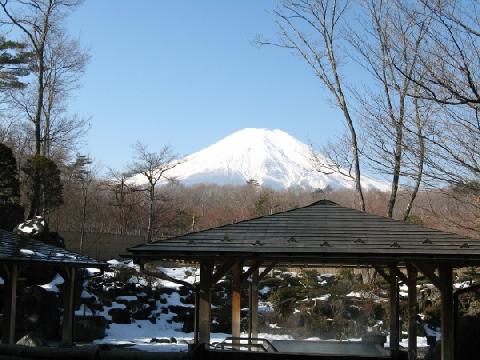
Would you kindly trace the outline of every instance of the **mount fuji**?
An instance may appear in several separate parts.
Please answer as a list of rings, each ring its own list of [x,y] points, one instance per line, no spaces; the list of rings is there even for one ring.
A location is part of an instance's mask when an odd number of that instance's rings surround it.
[[[315,171],[312,164],[312,151],[309,146],[281,130],[250,128],[245,128],[226,137],[214,144],[183,158],[180,164],[168,172],[167,176],[175,178],[183,184],[190,185],[202,183],[242,185],[249,180],[256,180],[260,185],[271,187],[275,189],[285,189],[291,187],[296,187],[316,189],[325,189],[327,186],[332,189],[345,189],[355,188],[352,180],[338,173],[326,174]],[[375,189],[388,192],[388,183],[366,177],[362,177],[362,186],[366,189]],[[317,154],[316,158],[325,159],[321,154]]]

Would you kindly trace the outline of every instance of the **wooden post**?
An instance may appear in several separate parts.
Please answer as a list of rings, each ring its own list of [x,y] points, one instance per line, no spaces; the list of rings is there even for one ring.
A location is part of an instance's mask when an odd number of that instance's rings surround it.
[[[195,287],[195,300],[194,319],[194,342],[196,345],[199,341],[199,302],[200,298],[199,293],[199,286]]]
[[[416,328],[417,306],[417,293],[416,289],[417,275],[417,269],[410,264],[407,264],[408,280],[408,360],[416,360],[417,354],[417,333]]]
[[[259,271],[257,268],[252,274],[252,280],[250,284],[249,301],[249,339],[258,337],[258,289],[259,275]]]
[[[4,281],[4,298],[3,321],[3,326],[2,343],[7,344],[15,344],[15,335],[16,313],[16,292],[17,288],[18,264],[13,264],[9,266],[5,265],[5,273],[6,275]]]
[[[441,347],[441,360],[454,360],[454,321],[453,298],[453,280],[452,267],[449,265],[441,265],[439,268],[439,278],[442,284],[440,291],[441,291],[441,332],[442,336]]]
[[[394,358],[396,357],[399,350],[400,331],[399,314],[399,301],[398,280],[396,274],[390,267],[389,276],[390,291],[389,296],[389,304],[390,312],[389,310],[390,320],[390,336],[389,343],[392,356]]]
[[[209,345],[210,341],[211,315],[211,293],[212,281],[211,281],[214,264],[213,261],[205,260],[200,262],[200,277],[199,298],[198,309],[199,307],[198,322],[198,342]]]
[[[231,317],[232,325],[232,337],[240,337],[240,331],[241,309],[241,300],[242,266],[241,262],[237,262],[232,268],[232,293],[231,297],[232,311],[232,319]],[[233,340],[232,343],[237,350],[239,345],[241,343],[237,340]]]
[[[65,267],[64,286],[64,310],[63,314],[62,335],[62,344],[65,346],[73,346],[73,338],[74,304],[74,297],[75,281],[76,269]]]

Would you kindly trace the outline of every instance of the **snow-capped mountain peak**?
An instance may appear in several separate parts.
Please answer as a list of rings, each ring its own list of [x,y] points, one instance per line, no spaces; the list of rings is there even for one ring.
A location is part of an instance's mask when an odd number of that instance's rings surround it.
[[[269,186],[276,189],[297,186],[316,189],[329,187],[334,188],[353,188],[354,184],[351,180],[337,173],[326,175],[313,170],[311,148],[282,130],[272,129],[245,128],[226,137],[216,143],[186,157],[176,167],[169,171],[168,176],[174,177],[185,185],[201,183],[230,184],[241,185],[252,179],[256,180],[260,185]],[[364,177],[361,184],[366,188],[374,188],[384,191],[388,188],[384,182]],[[316,155],[322,159],[321,154]]]

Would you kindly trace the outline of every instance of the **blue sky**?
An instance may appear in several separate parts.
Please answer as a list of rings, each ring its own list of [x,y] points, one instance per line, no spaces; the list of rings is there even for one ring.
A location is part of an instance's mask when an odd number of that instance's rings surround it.
[[[148,144],[151,150],[157,150],[168,143],[181,156],[201,149],[235,131],[247,127],[279,128],[304,141],[320,144],[342,132],[342,118],[331,105],[319,81],[302,61],[285,50],[269,47],[258,48],[253,42],[257,34],[269,37],[275,37],[275,28],[270,11],[275,5],[275,1],[218,1],[86,0],[83,6],[68,18],[68,28],[71,35],[79,36],[83,45],[90,49],[92,57],[80,88],[72,101],[71,110],[92,120],[85,150],[103,166],[121,168],[131,161],[132,145],[138,140]]]

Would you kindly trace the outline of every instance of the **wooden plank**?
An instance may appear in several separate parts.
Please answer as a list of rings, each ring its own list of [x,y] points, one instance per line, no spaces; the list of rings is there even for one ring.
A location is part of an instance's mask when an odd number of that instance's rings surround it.
[[[3,324],[2,343],[7,344],[15,344],[16,316],[16,304],[18,269],[18,264],[11,264],[9,265],[5,265],[5,270],[6,276],[4,279],[4,299],[3,320]]]
[[[390,328],[390,340],[389,344],[393,359],[396,357],[399,351],[400,332],[399,309],[399,298],[398,279],[394,271],[390,270],[388,279],[390,287],[389,298],[389,306]]]
[[[212,276],[213,269],[214,265],[213,261],[209,260],[205,260],[200,263],[200,273],[199,296],[199,309],[198,342],[201,344],[210,344],[211,315],[211,298]]]
[[[241,262],[238,262],[231,268],[232,272],[232,285],[231,304],[232,318],[231,316],[232,328],[232,337],[236,338],[240,338],[240,331],[241,309],[241,295],[242,273],[242,266]],[[234,349],[239,349],[240,342],[237,340],[233,340],[232,343]]]
[[[62,327],[62,344],[65,346],[73,346],[73,331],[74,309],[74,297],[75,283],[76,269],[66,267],[64,273],[64,292],[63,296],[64,304],[63,320]]]
[[[443,264],[439,266],[440,280],[442,284],[441,289],[441,332],[442,336],[441,349],[441,360],[454,360],[454,344],[455,346],[454,321],[453,296],[453,280],[452,267],[449,265]]]
[[[408,282],[407,281],[408,289],[408,360],[416,360],[417,356],[417,334],[416,327],[417,307],[417,290],[416,292],[417,273],[416,268],[410,264],[407,264]]]

